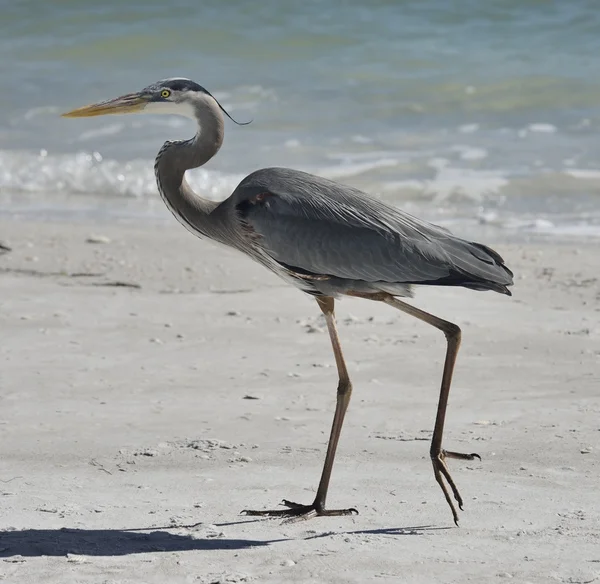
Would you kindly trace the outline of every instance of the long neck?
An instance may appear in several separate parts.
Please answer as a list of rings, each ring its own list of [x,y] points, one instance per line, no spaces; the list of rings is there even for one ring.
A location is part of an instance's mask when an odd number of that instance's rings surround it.
[[[199,167],[211,159],[219,150],[223,141],[224,127],[223,117],[213,98],[207,95],[199,98],[194,110],[199,123],[199,128],[195,137],[186,141],[166,142],[158,153],[155,163],[155,173],[159,191],[167,206],[173,214],[189,231],[198,236],[204,236],[218,240],[218,218],[212,215],[218,203],[205,199],[195,193],[184,178],[186,170]]]

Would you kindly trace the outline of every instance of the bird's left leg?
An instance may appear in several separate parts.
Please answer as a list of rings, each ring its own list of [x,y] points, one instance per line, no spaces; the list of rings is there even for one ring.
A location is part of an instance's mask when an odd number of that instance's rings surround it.
[[[315,498],[312,504],[304,505],[285,500],[283,502],[285,509],[269,510],[244,510],[242,514],[256,516],[274,516],[285,517],[292,521],[308,519],[319,516],[337,516],[358,514],[357,510],[352,508],[331,510],[325,508],[326,499],[337,447],[346,411],[351,397],[352,387],[338,337],[334,313],[334,299],[330,297],[317,297],[316,299],[325,317],[336,362],[339,378],[336,407],[329,441],[324,465],[320,481]]]
[[[442,439],[448,399],[455,364],[461,340],[461,331],[458,326],[408,304],[388,294],[384,294],[370,298],[380,300],[443,331],[447,341],[447,349],[442,378],[437,412],[430,451],[430,455],[433,465],[435,478],[440,486],[451,509],[455,523],[458,525],[458,515],[443,478],[446,480],[460,509],[463,509],[463,502],[459,492],[451,476],[445,460],[451,458],[467,460],[480,459],[479,455],[475,453],[468,454],[449,451],[442,449]]]

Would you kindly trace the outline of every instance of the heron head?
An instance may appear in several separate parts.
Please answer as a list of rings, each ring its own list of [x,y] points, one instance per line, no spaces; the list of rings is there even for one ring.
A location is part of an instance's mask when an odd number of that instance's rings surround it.
[[[152,84],[137,92],[126,94],[122,96],[81,107],[63,114],[62,117],[89,117],[113,114],[143,113],[166,114],[177,114],[195,118],[194,111],[194,104],[200,95],[206,96],[210,94],[198,84],[188,79],[182,78],[170,78]]]
[[[112,114],[142,113],[182,115],[194,119],[199,119],[197,110],[207,99],[213,100],[226,115],[235,122],[217,100],[204,88],[197,83],[187,78],[169,78],[152,84],[138,92],[128,94],[112,99],[81,107],[63,114],[61,116],[73,118],[98,116]]]

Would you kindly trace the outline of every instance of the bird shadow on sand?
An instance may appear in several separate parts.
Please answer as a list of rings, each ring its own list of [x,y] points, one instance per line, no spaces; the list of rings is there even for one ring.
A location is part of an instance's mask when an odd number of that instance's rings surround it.
[[[121,556],[147,553],[193,551],[236,550],[267,546],[288,541],[294,538],[264,539],[242,539],[218,537],[197,538],[191,535],[172,533],[166,530],[175,529],[193,528],[197,525],[123,529],[75,529],[71,528],[49,529],[29,529],[6,531],[0,531],[0,558],[23,557],[64,556],[68,554],[94,556]],[[449,527],[438,527],[427,525],[423,526],[355,530],[326,531],[305,537],[299,539],[315,539],[338,535],[416,536],[435,531],[453,529]],[[244,524],[261,520],[240,521]],[[223,525],[230,525],[238,522],[231,522]]]
[[[64,556],[68,554],[95,556],[121,556],[146,553],[188,551],[237,550],[255,547],[266,546],[287,540],[285,538],[268,540],[250,539],[234,539],[219,537],[198,538],[187,535],[173,534],[160,528],[151,530],[113,530],[60,528],[62,529],[29,529],[9,531],[0,531],[0,558],[9,558],[15,556],[29,557],[52,556]]]

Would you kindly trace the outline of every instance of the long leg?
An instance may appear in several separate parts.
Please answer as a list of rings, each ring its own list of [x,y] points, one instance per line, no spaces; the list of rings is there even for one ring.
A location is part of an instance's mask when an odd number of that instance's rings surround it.
[[[443,450],[441,447],[448,399],[453,372],[461,340],[461,331],[458,326],[412,306],[388,295],[381,295],[378,299],[441,330],[447,339],[447,349],[442,378],[438,405],[430,452],[431,459],[433,464],[435,478],[440,486],[451,509],[455,524],[458,525],[458,514],[443,478],[445,478],[461,510],[463,506],[463,502],[459,492],[451,476],[445,461],[446,458],[455,458],[469,460],[480,457],[476,453],[466,454]]]
[[[357,514],[357,510],[352,508],[331,510],[325,509],[327,494],[336,452],[346,411],[350,401],[352,390],[351,383],[343,356],[335,322],[334,307],[334,299],[330,297],[316,297],[317,301],[326,321],[330,337],[339,377],[336,406],[332,427],[325,460],[319,484],[314,502],[310,505],[303,505],[284,500],[283,504],[287,509],[269,510],[246,510],[242,512],[247,515],[272,516],[281,516],[296,519],[307,519],[318,516],[335,516]]]

